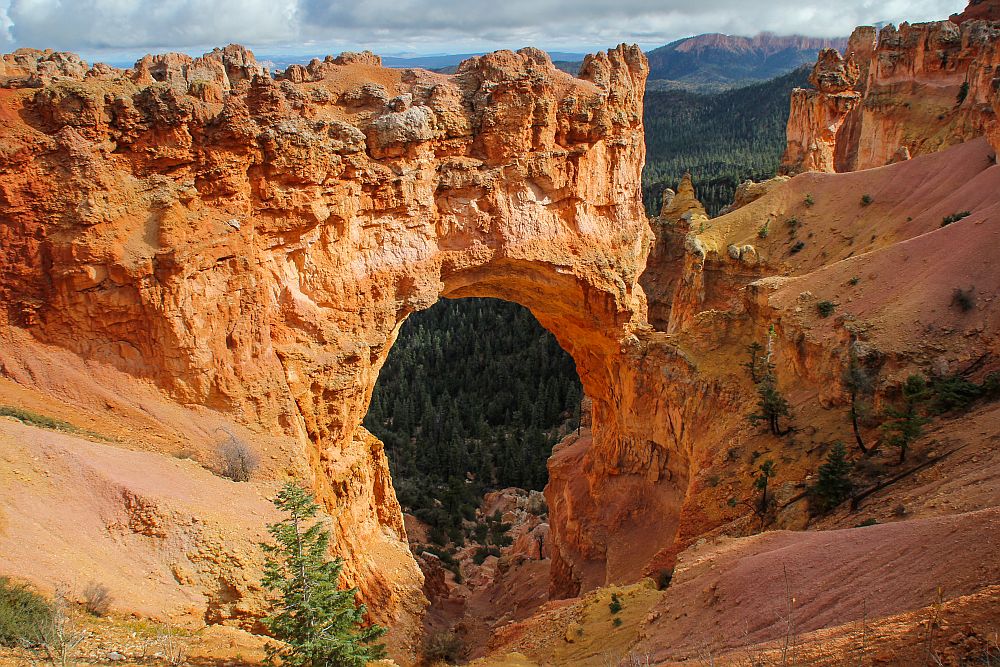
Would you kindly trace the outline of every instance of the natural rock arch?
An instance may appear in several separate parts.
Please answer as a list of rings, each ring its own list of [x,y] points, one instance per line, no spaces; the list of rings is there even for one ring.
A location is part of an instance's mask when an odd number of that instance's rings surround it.
[[[1,189],[8,208],[0,223],[0,288],[8,322],[93,359],[154,380],[181,401],[226,410],[270,440],[293,443],[292,464],[309,473],[335,521],[338,547],[349,556],[348,570],[380,617],[403,628],[420,614],[419,573],[410,555],[381,444],[360,426],[382,363],[405,317],[443,297],[494,296],[526,305],[574,358],[586,393],[594,400],[594,439],[559,471],[550,494],[556,555],[552,592],[559,595],[637,574],[645,561],[628,541],[629,530],[656,531],[660,538],[642,540],[647,557],[671,542],[686,478],[683,456],[668,455],[671,419],[651,428],[639,375],[647,326],[645,297],[637,282],[652,241],[639,196],[643,160],[642,101],[647,64],[639,48],[622,46],[586,59],[578,79],[558,71],[541,51],[499,52],[466,61],[453,76],[383,68],[372,54],[348,54],[288,70],[276,79],[262,75],[251,54],[235,46],[193,61],[185,56],[146,58],[132,72],[100,68],[57,71],[42,53],[34,71],[5,73],[45,85],[38,90],[4,89],[3,107],[22,119],[3,136],[12,147]],[[601,497],[615,483],[624,493]]]

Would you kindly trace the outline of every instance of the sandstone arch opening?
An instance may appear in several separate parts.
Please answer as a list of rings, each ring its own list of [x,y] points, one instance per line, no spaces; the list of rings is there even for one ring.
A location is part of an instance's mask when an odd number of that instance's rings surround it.
[[[548,479],[546,464],[554,444],[581,429],[581,387],[573,360],[523,305],[491,298],[444,299],[406,319],[379,375],[363,425],[384,443],[393,482],[405,518],[409,545],[426,578],[425,591],[432,605],[426,621],[429,633],[453,627],[461,618],[471,645],[485,643],[491,623],[516,609],[520,618],[547,599],[549,572],[548,515],[542,491]]]
[[[640,576],[641,565],[673,541],[685,485],[688,429],[673,397],[654,395],[671,363],[683,374],[681,356],[655,350],[646,320],[646,298],[637,281],[645,265],[651,237],[641,204],[640,177],[644,155],[642,105],[647,63],[639,47],[624,45],[587,58],[577,78],[560,71],[536,48],[470,58],[455,75],[382,68],[373,54],[346,54],[270,77],[238,46],[207,58],[227,65],[221,91],[187,79],[187,66],[171,75],[172,86],[152,84],[148,66],[138,67],[134,80],[111,71],[8,100],[22,130],[14,139],[24,164],[4,185],[17,204],[8,210],[14,243],[0,249],[0,317],[39,340],[149,382],[176,402],[215,412],[253,431],[279,476],[290,474],[310,482],[330,515],[348,583],[357,584],[377,620],[393,628],[401,651],[423,611],[419,573],[402,537],[405,532],[382,445],[361,426],[380,369],[404,319],[444,298],[495,297],[525,305],[574,359],[585,393],[593,399],[593,438],[564,469],[564,485],[549,509],[565,518],[552,522],[554,552],[550,594],[557,597]],[[638,553],[629,535],[650,534]],[[53,187],[45,197],[35,187],[43,181]],[[107,205],[79,206],[92,198]]]

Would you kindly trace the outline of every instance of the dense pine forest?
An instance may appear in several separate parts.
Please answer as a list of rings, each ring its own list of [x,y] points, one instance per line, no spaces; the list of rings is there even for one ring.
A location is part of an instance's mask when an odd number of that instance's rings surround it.
[[[364,425],[384,442],[399,500],[404,508],[457,541],[461,541],[461,518],[472,519],[484,491],[512,486],[540,490],[547,481],[546,460],[557,439],[578,420],[581,389],[573,361],[523,306],[493,299],[465,299],[443,300],[428,310],[413,315],[406,321],[379,378]]]
[[[711,215],[717,215],[720,209],[731,202],[737,186],[745,179],[762,180],[775,175],[785,144],[785,133],[791,89],[807,85],[808,68],[801,68],[776,79],[717,94],[701,94],[677,90],[646,92],[644,115],[647,159],[643,175],[643,195],[647,213],[657,215],[662,191],[667,187],[674,187],[686,171],[691,171],[697,194]]]
[[[572,360],[523,306],[491,299],[464,299],[455,301],[445,300],[407,319],[379,377],[364,425],[385,443],[397,492],[404,509],[432,526],[431,538],[439,544],[463,542],[462,519],[472,519],[485,491],[512,486],[541,490],[547,481],[546,461],[558,437],[577,424],[581,390]],[[800,70],[771,81],[717,94],[697,94],[683,91],[647,92],[645,112],[647,163],[643,178],[644,198],[649,214],[655,214],[663,187],[674,187],[684,172],[691,170],[699,197],[712,215],[731,201],[737,185],[746,178],[761,179],[774,175],[783,147],[790,89],[805,84],[806,70]]]

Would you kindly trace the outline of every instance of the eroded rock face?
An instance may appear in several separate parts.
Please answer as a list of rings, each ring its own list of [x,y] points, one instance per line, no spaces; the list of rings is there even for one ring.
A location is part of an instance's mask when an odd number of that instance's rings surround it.
[[[156,383],[180,402],[219,408],[262,433],[293,438],[336,527],[335,544],[349,559],[346,571],[379,619],[405,633],[422,610],[421,576],[409,552],[382,445],[360,426],[380,367],[405,317],[442,297],[492,296],[525,304],[575,358],[585,390],[594,401],[594,443],[585,455],[587,479],[598,489],[604,476],[647,471],[650,456],[631,452],[638,428],[615,407],[624,381],[619,370],[633,331],[645,326],[645,298],[638,284],[650,240],[638,190],[644,154],[641,114],[646,62],[639,48],[622,46],[586,59],[580,79],[559,72],[542,51],[499,52],[465,61],[455,76],[383,69],[375,56],[355,54],[313,63],[272,80],[245,49],[231,46],[197,59],[174,55],[144,57],[132,71],[102,70],[97,77],[75,66],[37,90],[22,89],[16,76],[0,94],[2,163],[0,171],[0,294],[3,323]],[[583,565],[610,578],[606,562],[629,545],[607,546],[607,526],[583,526],[576,541],[553,529],[553,549],[561,552],[571,580]],[[16,55],[3,60],[27,71],[56,56],[32,54],[24,66]]]
[[[811,78],[814,89],[793,91],[787,131],[788,141],[781,171],[792,174],[804,171],[843,172],[882,166],[898,159],[904,150],[912,156],[933,152],[981,136],[996,124],[996,116],[990,103],[994,89],[993,83],[1000,60],[1000,25],[993,2],[971,2],[966,12],[947,21],[884,27],[878,34],[871,26],[855,29],[843,58],[833,50],[822,51]]]

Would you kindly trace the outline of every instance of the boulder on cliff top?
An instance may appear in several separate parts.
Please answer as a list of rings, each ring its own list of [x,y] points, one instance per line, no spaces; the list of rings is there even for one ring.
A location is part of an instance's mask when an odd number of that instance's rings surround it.
[[[820,51],[818,59],[809,78],[810,83],[819,91],[830,94],[842,93],[853,90],[860,78],[860,69],[851,57],[845,58],[835,49],[825,49]]]

